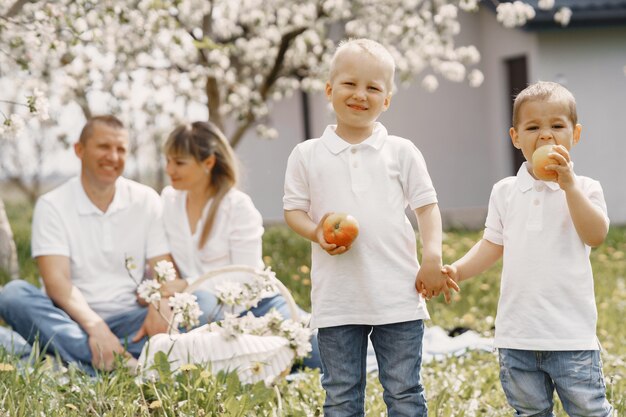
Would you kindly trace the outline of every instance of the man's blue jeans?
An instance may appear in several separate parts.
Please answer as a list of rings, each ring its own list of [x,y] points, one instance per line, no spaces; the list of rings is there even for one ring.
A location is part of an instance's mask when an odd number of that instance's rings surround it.
[[[555,388],[568,415],[574,417],[609,417],[612,413],[612,408],[606,398],[606,392],[599,350],[575,351],[535,351],[508,349],[500,348],[499,353],[501,383],[509,403],[515,410],[517,416],[553,417],[553,397]]]
[[[219,304],[216,296],[208,291],[199,290],[193,293],[196,297],[200,309],[203,313],[200,319],[200,325],[224,319],[224,314],[223,307]],[[281,295],[275,295],[275,296],[262,299],[257,306],[249,310],[255,317],[260,317],[266,314],[272,309],[274,309],[281,314],[283,318],[291,318],[291,313],[286,299]],[[321,364],[317,336],[314,334],[311,339],[312,350],[309,356],[304,359],[303,366],[311,368],[320,368]],[[307,314],[305,311],[299,310],[302,315]]]
[[[369,334],[376,354],[379,368],[379,378],[384,390],[383,398],[387,406],[389,417],[427,417],[426,400],[420,378],[420,372],[422,357],[422,342],[424,330],[423,320],[405,322],[374,326],[368,325],[346,325],[319,329],[318,337],[322,364],[322,384],[326,392],[324,411],[325,417],[343,417],[364,416],[367,347]]]
[[[88,341],[88,336],[83,329],[62,310],[55,306],[52,301],[42,290],[23,280],[16,280],[8,283],[0,293],[0,317],[27,341],[31,344],[38,338],[39,344],[48,352],[52,354],[58,353],[62,360],[68,363],[75,363],[87,372],[93,374],[94,370],[91,366],[92,356]],[[135,357],[139,356],[146,340],[145,337],[137,343],[130,342],[145,320],[148,309],[141,307],[121,313],[105,320],[110,329],[119,339],[128,352]]]
[[[19,358],[25,359],[29,357],[32,349],[29,343],[25,340],[17,333],[5,327],[0,327],[0,348],[4,348],[7,353],[17,356]]]

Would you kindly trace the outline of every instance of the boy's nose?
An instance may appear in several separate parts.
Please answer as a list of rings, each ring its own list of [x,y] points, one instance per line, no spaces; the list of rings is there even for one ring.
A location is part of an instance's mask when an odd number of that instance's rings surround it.
[[[363,91],[359,89],[357,90],[355,90],[353,94],[353,98],[360,100],[364,100],[365,99],[365,95]]]
[[[553,138],[553,135],[551,130],[549,129],[542,129],[540,132],[540,139],[543,140],[549,140]]]

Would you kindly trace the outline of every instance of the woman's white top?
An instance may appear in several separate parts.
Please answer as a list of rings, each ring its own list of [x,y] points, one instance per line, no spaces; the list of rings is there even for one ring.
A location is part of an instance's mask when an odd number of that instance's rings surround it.
[[[162,192],[164,226],[174,260],[182,277],[187,279],[191,282],[208,270],[218,267],[237,264],[247,265],[260,268],[264,267],[262,259],[262,236],[264,231],[261,216],[248,195],[234,188],[225,195],[218,209],[211,232],[204,246],[200,249],[199,242],[209,209],[214,200],[208,200],[193,234],[190,227],[186,209],[187,191],[177,191],[169,185]]]

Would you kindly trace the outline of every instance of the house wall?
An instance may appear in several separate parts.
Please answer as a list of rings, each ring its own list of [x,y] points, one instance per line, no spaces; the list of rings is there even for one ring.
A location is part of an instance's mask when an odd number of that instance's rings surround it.
[[[571,151],[576,173],[596,179],[602,184],[611,221],[615,224],[626,224],[626,131],[623,126],[626,119],[626,75],[623,69],[626,64],[626,27],[611,27],[570,29],[565,37],[554,31],[539,32],[537,35],[539,44],[538,59],[534,80],[551,80],[560,82],[570,89],[576,98],[579,121],[583,127],[580,141]]]
[[[479,228],[483,225],[491,187],[499,179],[514,174],[511,144],[508,135],[510,124],[509,106],[512,99],[507,90],[506,59],[527,56],[529,81],[541,79],[565,82],[577,97],[584,130],[583,138],[573,153],[577,172],[599,179],[603,183],[612,223],[626,223],[626,193],[622,184],[626,176],[624,133],[617,132],[617,121],[626,119],[626,107],[623,103],[626,81],[623,72],[626,43],[626,29],[569,30],[565,37],[562,32],[530,32],[504,29],[496,21],[493,13],[483,10],[478,13],[461,17],[463,30],[457,45],[475,44],[483,56],[478,67],[485,73],[485,82],[479,89],[471,88],[465,83],[457,84],[440,79],[439,89],[434,93],[428,93],[418,85],[424,73],[408,88],[398,86],[389,110],[380,117],[390,133],[412,139],[423,154],[437,191],[445,226]],[[247,172],[242,188],[250,194],[267,222],[282,221],[282,201],[284,173],[288,156],[295,145],[304,139],[300,96],[276,104],[270,123],[279,131],[280,137],[275,140],[256,139],[252,133],[236,149]],[[335,122],[323,94],[310,96],[310,111],[313,137],[320,136],[326,125]],[[592,148],[599,141],[607,146]],[[601,161],[614,161],[608,165]]]

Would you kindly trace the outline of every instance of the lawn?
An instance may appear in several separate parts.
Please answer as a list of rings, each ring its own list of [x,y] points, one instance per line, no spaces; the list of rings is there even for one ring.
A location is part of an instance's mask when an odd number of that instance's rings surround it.
[[[91,378],[73,368],[56,367],[49,357],[38,360],[32,369],[21,369],[13,359],[0,352],[0,416],[219,416],[314,416],[322,414],[323,392],[319,383],[319,373],[307,370],[291,381],[283,380],[274,387],[268,388],[261,384],[242,386],[233,374],[212,375],[202,368],[190,369],[173,375],[163,369],[159,381],[139,383],[128,371],[120,371]],[[626,343],[626,328],[622,322],[626,312],[626,227],[613,227],[605,243],[592,251],[591,259],[595,274],[596,300],[598,308],[598,335],[605,350],[602,355],[609,399],[620,415],[626,415]],[[497,355],[487,352],[474,352],[463,356],[425,364],[422,371],[431,416],[511,416],[499,383]],[[450,329],[458,326],[471,328],[487,336],[493,336],[493,325],[498,296],[500,267],[496,266],[481,276],[463,284],[461,292],[449,306],[439,299],[430,301],[431,324]],[[264,259],[290,289],[299,304],[308,308],[310,287],[310,248],[308,243],[281,225],[267,228],[264,239]],[[37,269],[29,257],[30,207],[9,204],[7,208],[17,243],[22,277],[32,282],[37,282]],[[451,262],[466,252],[479,237],[480,232],[464,231],[448,231],[444,237],[443,253],[445,262]],[[381,386],[373,373],[369,378],[367,401],[367,416],[385,416]],[[566,416],[556,400],[556,416]],[[0,275],[0,283],[6,282],[6,275]]]

